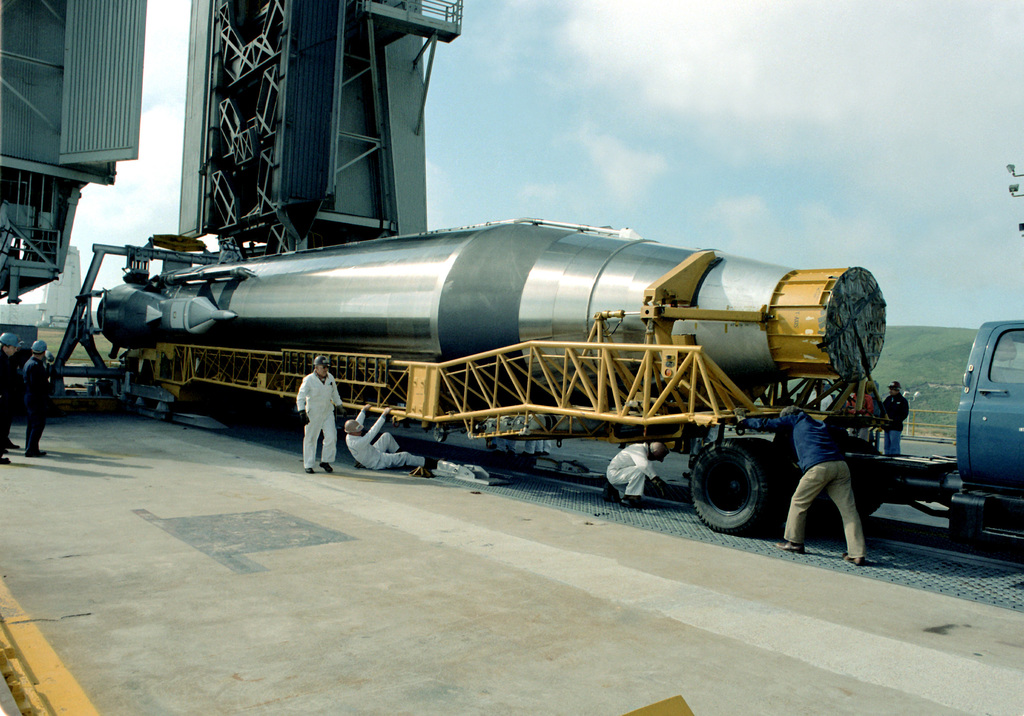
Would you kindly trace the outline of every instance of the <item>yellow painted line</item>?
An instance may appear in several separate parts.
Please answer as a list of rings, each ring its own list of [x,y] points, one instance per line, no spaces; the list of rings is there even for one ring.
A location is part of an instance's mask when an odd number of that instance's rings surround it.
[[[99,716],[94,706],[30,617],[21,608],[10,593],[4,582],[0,579],[0,648],[3,652],[2,662],[4,674],[19,707],[24,714],[83,716]]]
[[[678,695],[673,697],[627,713],[623,716],[695,716],[681,695]]]

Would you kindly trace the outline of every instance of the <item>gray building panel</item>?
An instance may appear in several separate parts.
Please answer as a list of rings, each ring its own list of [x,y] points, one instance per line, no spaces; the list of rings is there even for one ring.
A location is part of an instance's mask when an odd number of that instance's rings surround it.
[[[64,268],[81,187],[92,182],[113,184],[116,159],[137,158],[141,103],[143,46],[145,39],[145,0],[0,0],[0,244],[0,297],[16,303],[23,294],[55,279]]]
[[[61,112],[62,73],[64,42],[64,1],[57,0],[46,7],[39,3],[0,3],[0,155],[49,164],[58,161]]]
[[[211,124],[207,88],[210,66],[213,19],[213,0],[192,0],[191,23],[184,133],[181,190],[179,216],[179,234],[197,236],[204,234],[206,185],[205,166],[207,128]]]
[[[417,132],[425,90],[423,64],[414,62],[423,44],[419,37],[409,36],[391,43],[386,49],[388,108],[387,119],[391,141],[390,158],[393,164],[394,186],[394,206],[402,233],[418,233],[427,231],[425,140],[423,127]]]
[[[339,82],[335,90],[339,96],[336,101],[335,127],[332,132],[336,146],[336,158],[330,185],[334,195],[333,211],[359,217],[380,219],[380,184],[376,161],[360,161],[372,147],[377,130],[370,122],[372,118],[367,108],[368,103],[372,108],[374,87],[365,60],[346,53],[342,64],[344,76],[351,80],[343,84]]]
[[[423,5],[390,0],[386,5],[404,8],[397,26],[393,12],[374,15],[365,0],[263,0],[251,3],[232,0],[194,0],[179,232],[193,235],[211,233],[233,242],[244,257],[426,230],[425,157],[421,121],[428,69],[421,50],[425,39],[431,37],[431,58],[437,29],[432,22],[416,20],[438,15],[455,28],[441,39],[454,38],[461,15],[461,0],[436,0],[427,14]]]
[[[60,154],[60,164],[137,159],[140,129],[143,57],[145,34],[146,0],[68,0],[64,63],[65,67]]]
[[[279,132],[281,152],[281,167],[276,176],[279,182],[278,196],[283,203],[297,201],[321,201],[325,195],[329,176],[331,118],[335,77],[335,61],[339,3],[314,0],[293,0],[291,22],[291,51],[288,56],[282,95],[286,120]]]

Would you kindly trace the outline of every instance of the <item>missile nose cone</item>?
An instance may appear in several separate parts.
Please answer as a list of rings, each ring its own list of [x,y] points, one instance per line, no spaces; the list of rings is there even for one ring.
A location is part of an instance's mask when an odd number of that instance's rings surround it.
[[[185,299],[171,299],[164,308],[162,316],[172,330],[183,330],[191,334],[202,334],[209,330],[216,322],[230,320],[236,318],[237,314],[231,311],[219,309],[212,301],[205,297],[198,297]]]
[[[164,314],[157,308],[151,305],[146,305],[145,310],[144,322],[147,324],[152,324],[161,320]]]
[[[213,320],[218,321],[224,321],[233,319],[237,317],[237,315],[235,312],[227,310],[216,310],[212,316]]]

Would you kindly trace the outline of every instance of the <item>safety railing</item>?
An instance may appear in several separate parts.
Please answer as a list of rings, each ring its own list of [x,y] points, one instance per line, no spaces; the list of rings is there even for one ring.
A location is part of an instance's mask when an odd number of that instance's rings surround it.
[[[418,4],[421,9],[421,13],[425,16],[433,17],[451,23],[455,23],[461,26],[463,11],[463,0],[419,0]]]
[[[911,409],[908,417],[904,424],[903,436],[918,438],[938,438],[955,441],[956,427],[956,411],[948,411],[924,409]]]

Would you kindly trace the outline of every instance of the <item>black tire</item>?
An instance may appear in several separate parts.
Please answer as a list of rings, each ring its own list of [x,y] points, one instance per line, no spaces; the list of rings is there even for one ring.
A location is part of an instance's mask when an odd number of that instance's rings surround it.
[[[776,450],[769,441],[759,439],[724,440],[720,445],[711,445],[700,453],[694,463],[691,475],[691,486],[694,508],[700,520],[713,531],[734,535],[749,534],[777,524],[783,518],[780,503],[784,506],[791,492],[786,487],[787,458]]]
[[[858,512],[863,520],[878,510],[885,501],[886,490],[880,483],[879,478],[871,468],[870,462],[861,462],[847,459],[851,469],[851,480],[854,497]],[[856,454],[879,455],[878,451],[872,443],[857,437],[849,436],[840,442],[840,447],[846,455]]]

